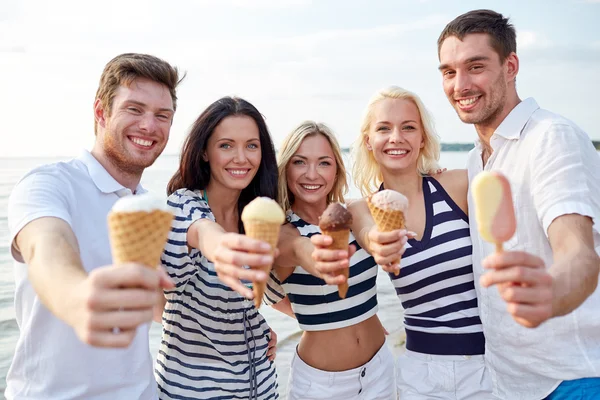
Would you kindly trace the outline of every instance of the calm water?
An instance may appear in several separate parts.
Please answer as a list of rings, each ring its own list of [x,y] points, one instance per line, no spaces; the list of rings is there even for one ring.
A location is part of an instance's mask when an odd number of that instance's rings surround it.
[[[0,398],[2,398],[6,383],[5,379],[13,354],[18,333],[13,304],[14,287],[13,266],[9,250],[7,222],[7,203],[10,192],[20,177],[29,170],[38,165],[64,160],[47,158],[32,158],[28,159],[0,159]],[[276,361],[279,378],[280,390],[283,395],[287,380],[290,361],[301,332],[294,320],[267,307],[262,307],[261,311],[279,338],[278,352]],[[388,344],[397,352],[401,351],[403,343],[402,316],[401,306],[395,295],[388,278],[381,270],[378,279],[378,286],[380,309],[379,315],[384,325],[390,333]],[[165,194],[166,184],[176,168],[178,160],[173,156],[162,156],[144,175],[142,182],[145,187],[154,193]],[[442,153],[441,165],[448,168],[463,168],[466,163],[466,153]],[[160,340],[160,325],[154,322],[151,331],[150,347],[152,354],[156,354]],[[349,197],[358,197],[358,192],[355,188],[351,188]]]

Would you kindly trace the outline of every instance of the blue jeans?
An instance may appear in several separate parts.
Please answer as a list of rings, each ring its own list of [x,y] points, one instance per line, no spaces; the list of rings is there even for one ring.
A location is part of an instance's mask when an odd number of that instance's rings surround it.
[[[555,391],[548,396],[545,400],[589,400],[600,399],[600,378],[584,378],[570,381],[564,381],[557,387]]]

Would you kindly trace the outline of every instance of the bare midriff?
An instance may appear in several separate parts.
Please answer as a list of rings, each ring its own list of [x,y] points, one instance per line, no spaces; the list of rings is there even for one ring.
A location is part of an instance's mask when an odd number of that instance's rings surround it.
[[[305,331],[298,346],[298,356],[307,364],[314,368],[325,371],[334,372],[344,371],[360,367],[370,361],[373,357],[385,343],[385,336],[383,328],[376,314],[368,319],[352,326],[338,329],[323,331]]]

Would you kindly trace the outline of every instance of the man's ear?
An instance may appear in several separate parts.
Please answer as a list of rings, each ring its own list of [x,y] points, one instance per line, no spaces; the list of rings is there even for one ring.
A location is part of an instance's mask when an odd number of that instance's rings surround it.
[[[506,67],[507,79],[509,82],[515,80],[519,70],[519,61],[518,56],[513,51],[507,58],[505,61]]]
[[[94,103],[94,116],[96,121],[98,125],[104,128],[106,128],[106,118],[108,113],[105,112],[104,108],[100,99],[96,99]]]

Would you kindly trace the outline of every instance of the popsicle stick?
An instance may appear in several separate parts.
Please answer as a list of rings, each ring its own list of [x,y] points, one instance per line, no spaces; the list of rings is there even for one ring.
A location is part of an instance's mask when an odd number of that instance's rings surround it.
[[[496,246],[496,253],[502,253],[503,251],[503,243],[501,242],[495,244]]]

